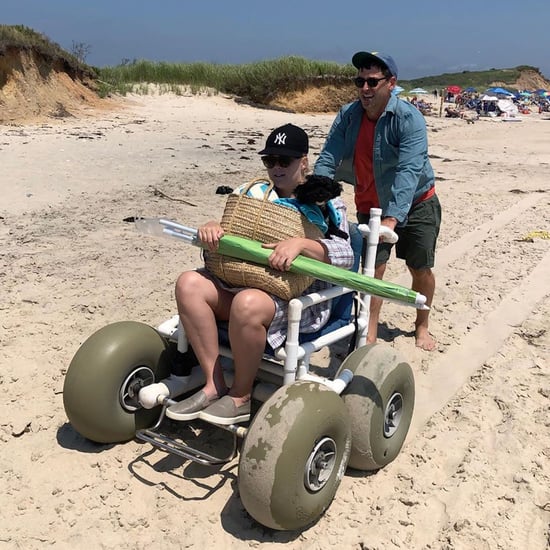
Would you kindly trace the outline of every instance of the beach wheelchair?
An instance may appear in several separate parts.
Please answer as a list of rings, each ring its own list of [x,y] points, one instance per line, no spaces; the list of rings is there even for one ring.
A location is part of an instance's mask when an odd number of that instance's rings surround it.
[[[367,331],[369,296],[340,286],[290,300],[286,343],[271,354],[264,354],[253,391],[252,415],[249,423],[216,427],[231,433],[233,443],[229,455],[218,457],[197,448],[166,432],[166,412],[179,396],[183,397],[200,388],[205,381],[176,315],[155,329],[140,322],[126,321],[107,325],[88,338],[77,351],[68,369],[64,383],[63,397],[66,414],[74,429],[86,438],[99,443],[123,442],[136,437],[162,450],[204,465],[221,465],[238,457],[238,491],[244,507],[255,520],[267,527],[279,530],[299,530],[314,524],[329,506],[347,468],[368,471],[380,469],[397,457],[405,440],[413,414],[415,390],[413,372],[406,360],[389,344],[364,345]],[[380,209],[373,209],[369,225],[352,226],[350,236],[355,244],[357,268],[364,238],[364,274],[373,276],[376,247],[380,237],[396,240],[396,234],[380,225]],[[302,335],[297,332],[303,308],[324,300],[333,300],[332,317],[319,333]],[[310,368],[312,354],[339,342],[349,346],[349,352],[333,377],[326,377]],[[231,348],[222,342],[220,350],[229,386],[231,382]],[[175,386],[174,367],[176,363],[186,369]],[[178,233],[183,226],[164,221]],[[223,326],[219,336],[223,341]]]

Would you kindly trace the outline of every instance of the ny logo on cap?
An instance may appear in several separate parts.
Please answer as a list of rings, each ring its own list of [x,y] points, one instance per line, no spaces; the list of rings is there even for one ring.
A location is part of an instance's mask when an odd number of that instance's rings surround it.
[[[275,136],[274,143],[274,144],[281,145],[285,145],[287,136],[286,133],[279,133]]]

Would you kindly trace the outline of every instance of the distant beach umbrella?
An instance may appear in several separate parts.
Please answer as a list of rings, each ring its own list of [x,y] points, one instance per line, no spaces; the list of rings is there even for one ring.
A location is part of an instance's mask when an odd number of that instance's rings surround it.
[[[405,89],[402,87],[397,85],[397,87],[396,85],[392,91],[392,94],[395,95],[399,95]]]
[[[415,88],[409,91],[408,94],[426,94],[430,93],[426,90],[422,88],[418,87],[419,88]]]
[[[461,91],[462,90],[460,86],[456,85],[451,85],[446,88],[447,92],[448,92],[454,95],[457,94],[459,94]]]
[[[493,87],[486,90],[486,94],[497,95],[497,96],[501,95],[509,97],[513,96],[515,95],[511,92],[501,87]]]

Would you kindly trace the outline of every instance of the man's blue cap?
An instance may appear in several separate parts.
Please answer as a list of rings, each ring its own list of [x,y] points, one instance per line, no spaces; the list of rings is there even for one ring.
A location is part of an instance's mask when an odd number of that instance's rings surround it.
[[[353,55],[352,60],[353,65],[358,69],[369,67],[372,64],[380,65],[382,68],[386,67],[397,79],[398,73],[397,65],[391,56],[382,54],[378,52],[363,52],[358,52]]]

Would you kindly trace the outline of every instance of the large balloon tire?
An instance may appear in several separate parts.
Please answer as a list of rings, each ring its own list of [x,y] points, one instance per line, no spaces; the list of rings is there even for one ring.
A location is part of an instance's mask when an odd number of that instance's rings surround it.
[[[354,377],[341,395],[350,415],[352,431],[352,447],[349,466],[355,469],[367,471],[380,469],[395,459],[401,450],[408,432],[414,410],[415,388],[413,371],[410,366],[394,348],[383,344],[371,344],[357,349],[345,359],[339,370],[348,369],[354,373]]]
[[[350,420],[345,405],[338,394],[319,383],[301,381],[279,388],[263,405],[253,419],[241,450],[239,465],[238,485],[241,501],[251,516],[262,525],[276,530],[296,530],[305,528],[319,519],[331,503],[347,467],[351,444]]]
[[[137,430],[151,427],[159,417],[159,408],[148,410],[139,406],[136,397],[131,404],[124,402],[124,392],[134,384],[145,383],[152,383],[168,376],[170,372],[167,342],[154,328],[142,323],[125,321],[107,325],[88,338],[79,348],[71,362],[64,381],[63,396],[64,407],[69,421],[76,431],[86,438],[99,443],[113,443],[126,441],[133,438]]]

